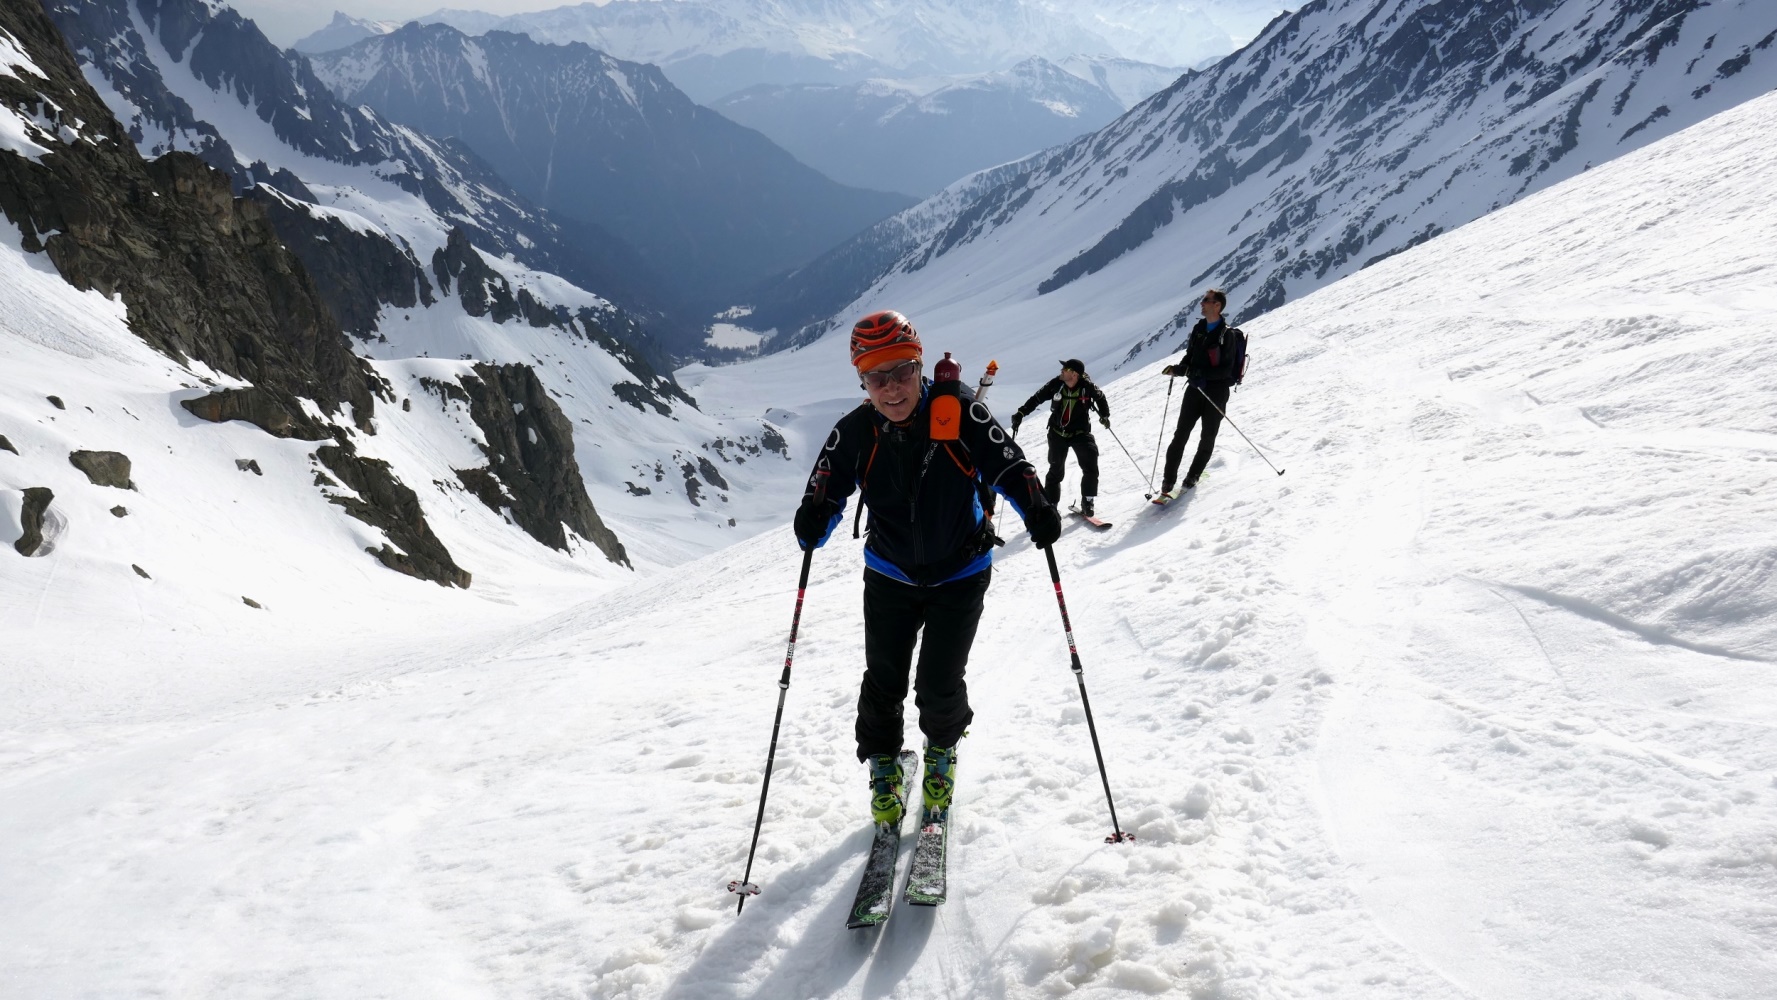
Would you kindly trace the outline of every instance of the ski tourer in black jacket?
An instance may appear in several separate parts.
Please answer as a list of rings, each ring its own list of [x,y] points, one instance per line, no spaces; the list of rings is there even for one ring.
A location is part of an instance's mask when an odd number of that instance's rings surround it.
[[[1031,413],[1046,399],[1051,403],[1048,432],[1063,437],[1071,437],[1091,433],[1092,412],[1094,408],[1102,419],[1109,420],[1110,411],[1107,397],[1089,378],[1082,374],[1073,388],[1068,388],[1060,376],[1053,378],[1031,396],[1016,412],[1020,415]]]
[[[1239,363],[1241,353],[1234,338],[1244,337],[1237,329],[1232,329],[1225,319],[1219,319],[1213,329],[1205,319],[1199,317],[1188,338],[1185,356],[1167,373],[1184,375],[1191,383],[1211,387],[1232,385],[1240,380]]]
[[[804,502],[820,487],[837,506],[816,546],[824,545],[833,528],[843,520],[846,500],[856,490],[869,510],[866,567],[892,579],[919,586],[934,586],[973,575],[991,566],[992,535],[988,532],[975,484],[981,481],[1005,497],[1028,522],[1032,510],[1047,505],[1034,471],[1023,452],[967,387],[960,388],[963,416],[957,442],[932,442],[929,427],[930,381],[924,381],[919,405],[904,424],[890,423],[868,401],[844,416],[834,427],[817,460],[804,495]]]

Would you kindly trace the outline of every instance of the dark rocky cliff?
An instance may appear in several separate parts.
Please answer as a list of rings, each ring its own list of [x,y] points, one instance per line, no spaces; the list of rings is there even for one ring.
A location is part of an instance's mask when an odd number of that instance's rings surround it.
[[[586,492],[574,454],[572,426],[528,365],[474,365],[475,376],[460,380],[473,418],[486,437],[481,449],[490,462],[484,469],[456,470],[463,484],[491,509],[510,511],[510,516],[535,539],[558,550],[569,550],[565,528],[594,544],[612,562],[629,565],[624,547],[600,518]]]
[[[381,382],[352,350],[300,262],[279,242],[258,205],[234,198],[229,178],[188,153],[173,153],[147,162],[84,78],[53,24],[33,0],[0,0],[0,27],[14,37],[45,78],[0,74],[0,101],[41,125],[34,140],[51,151],[37,160],[0,152],[0,212],[21,231],[24,250],[46,253],[68,283],[124,300],[133,332],[178,361],[194,360],[254,385],[186,401],[186,409],[209,420],[245,419],[278,436],[329,443],[317,449],[316,459],[359,494],[350,501],[335,497],[354,516],[387,532],[391,544],[370,551],[391,568],[445,585],[467,586],[470,578],[431,531],[412,491],[396,479],[386,464],[359,455],[351,439],[369,428]],[[325,419],[316,419],[299,400],[317,403]]]

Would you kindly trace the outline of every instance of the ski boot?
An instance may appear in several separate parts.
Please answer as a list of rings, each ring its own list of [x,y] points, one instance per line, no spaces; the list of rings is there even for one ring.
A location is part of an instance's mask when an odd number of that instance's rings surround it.
[[[954,776],[956,765],[956,747],[942,748],[927,746],[924,753],[923,765],[924,775],[922,787],[924,809],[928,815],[939,816],[945,815],[952,801]]]
[[[872,795],[871,802],[872,819],[875,823],[899,826],[904,815],[907,793],[905,777],[898,755],[894,754],[873,755],[868,759]]]

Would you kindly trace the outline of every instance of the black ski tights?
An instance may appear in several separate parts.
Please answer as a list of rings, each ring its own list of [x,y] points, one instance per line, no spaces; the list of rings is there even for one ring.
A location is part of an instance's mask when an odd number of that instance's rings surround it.
[[[1060,505],[1060,487],[1065,474],[1065,465],[1069,449],[1073,451],[1080,465],[1081,477],[1080,496],[1085,497],[1097,497],[1099,473],[1098,462],[1099,454],[1094,437],[1089,433],[1067,438],[1051,433],[1048,437],[1048,469],[1044,484],[1044,491],[1051,505]]]
[[[923,626],[924,635],[913,680],[920,729],[931,746],[954,747],[972,719],[964,675],[992,572],[991,568],[961,580],[928,588],[904,584],[867,569],[864,574],[865,670],[859,698],[856,737],[860,761],[877,754],[894,754],[903,748],[903,707],[913,666],[914,647]]]
[[[1177,428],[1168,448],[1162,485],[1174,484],[1185,446],[1190,436],[1193,425],[1201,418],[1202,431],[1198,447],[1184,482],[1194,485],[1209,462],[1222,418],[1228,403],[1231,386],[1206,386],[1201,389],[1189,387],[1179,412]]]

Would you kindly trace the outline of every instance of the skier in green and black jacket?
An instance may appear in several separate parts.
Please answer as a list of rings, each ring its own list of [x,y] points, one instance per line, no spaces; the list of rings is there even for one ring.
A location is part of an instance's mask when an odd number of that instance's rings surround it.
[[[1109,428],[1110,411],[1107,397],[1085,374],[1083,362],[1076,358],[1061,362],[1061,372],[1030,397],[1012,416],[1011,426],[1015,435],[1024,418],[1046,399],[1052,403],[1048,425],[1048,469],[1043,489],[1051,504],[1058,504],[1067,455],[1071,449],[1077,458],[1081,469],[1081,491],[1080,512],[1089,518],[1094,516],[1099,474],[1098,450],[1091,426],[1091,411],[1096,409],[1100,425]]]

